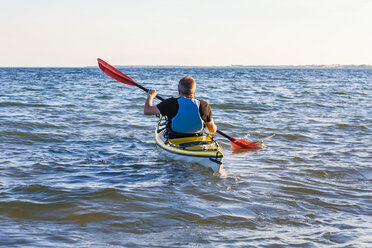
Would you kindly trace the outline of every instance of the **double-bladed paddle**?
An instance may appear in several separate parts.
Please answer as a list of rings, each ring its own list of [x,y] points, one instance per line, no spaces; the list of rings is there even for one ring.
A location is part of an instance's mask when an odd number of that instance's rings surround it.
[[[149,91],[149,90],[135,82],[135,81],[106,62],[101,59],[98,58],[98,64],[100,69],[106,74],[112,78],[118,81],[131,86],[135,86],[147,92]],[[239,149],[257,149],[262,147],[262,146],[259,141],[256,141],[252,142],[244,140],[231,137],[219,130],[217,130],[217,134],[218,133],[230,140],[230,141],[234,148]],[[162,101],[164,100],[163,98],[157,95],[156,98],[157,98]]]

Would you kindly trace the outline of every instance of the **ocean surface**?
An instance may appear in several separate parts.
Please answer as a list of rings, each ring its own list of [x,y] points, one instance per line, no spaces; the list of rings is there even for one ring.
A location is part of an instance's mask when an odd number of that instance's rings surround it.
[[[155,88],[162,97],[177,96],[177,81],[187,74],[197,80],[197,97],[210,103],[216,124],[220,130],[236,138],[259,140],[276,134],[265,141],[267,148],[259,151],[234,151],[227,139],[217,134],[215,136],[222,146],[225,155],[223,172],[216,174],[196,164],[190,164],[164,157],[156,146],[153,136],[158,117],[142,115],[146,94],[142,90],[115,81],[104,74],[97,68],[0,68],[0,247],[372,247],[372,70],[339,69],[262,68],[119,67],[120,70],[147,88]]]

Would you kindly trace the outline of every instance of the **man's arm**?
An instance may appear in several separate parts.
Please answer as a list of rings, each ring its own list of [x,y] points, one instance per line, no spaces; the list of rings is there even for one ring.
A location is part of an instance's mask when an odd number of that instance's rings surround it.
[[[214,122],[211,109],[209,105],[206,101],[200,100],[200,114],[206,125],[206,127],[209,131],[212,134],[216,132],[217,131],[217,127]]]
[[[153,100],[156,96],[157,94],[156,90],[152,90],[152,89],[148,91],[148,94],[147,99],[145,103],[144,110],[144,114],[147,115],[153,115],[160,114],[160,110],[156,107],[158,106],[153,106]]]
[[[217,131],[217,127],[214,122],[213,119],[213,117],[210,122],[206,122],[206,126],[210,133],[213,134]]]

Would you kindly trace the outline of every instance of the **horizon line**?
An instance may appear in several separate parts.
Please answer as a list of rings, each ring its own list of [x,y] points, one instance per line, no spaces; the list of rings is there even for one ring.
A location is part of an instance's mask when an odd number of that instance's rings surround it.
[[[258,68],[276,68],[274,67],[281,68],[324,68],[324,69],[328,68],[332,69],[333,68],[341,68],[339,69],[346,68],[372,68],[372,64],[315,64],[293,65],[278,64],[268,65],[244,65],[240,64],[222,65],[138,65],[132,64],[134,65],[113,65],[119,67],[164,67],[162,68],[169,67],[186,67],[193,68],[191,67],[209,68],[213,68],[219,67],[224,68],[228,67],[233,68],[247,67]],[[99,66],[97,65],[89,65],[85,66],[0,66],[0,68],[94,68]]]

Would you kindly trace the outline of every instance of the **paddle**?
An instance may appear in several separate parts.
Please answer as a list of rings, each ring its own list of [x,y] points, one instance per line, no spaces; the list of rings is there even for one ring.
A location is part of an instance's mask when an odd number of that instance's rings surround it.
[[[118,81],[131,86],[136,86],[141,89],[147,92],[149,91],[149,90],[135,82],[135,81],[126,75],[107,63],[101,59],[97,59],[99,67],[105,74]],[[238,139],[231,137],[219,130],[217,130],[217,134],[218,133],[230,140],[230,141],[234,148],[241,149],[254,149],[261,148],[261,143],[260,145],[258,141],[252,142],[247,141],[240,139]],[[164,99],[158,95],[155,97],[162,101],[164,101]]]
[[[101,59],[97,59],[99,67],[105,74],[118,81],[131,86],[136,86],[145,91],[148,92],[149,90],[142,86],[138,84],[132,79],[115,68]],[[159,99],[159,100],[164,101],[164,100],[162,97],[158,96],[155,97]]]

